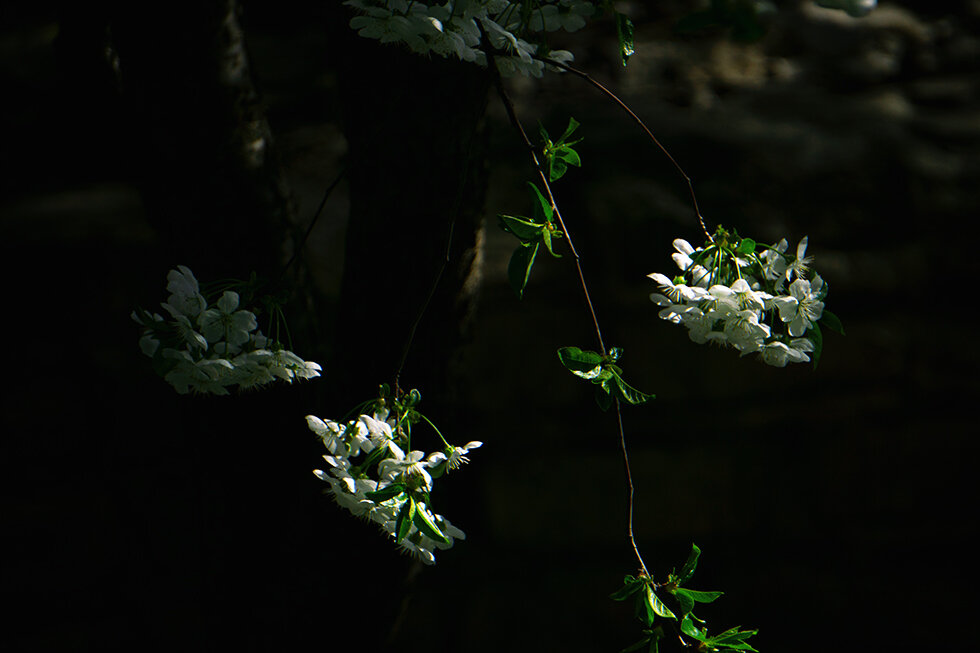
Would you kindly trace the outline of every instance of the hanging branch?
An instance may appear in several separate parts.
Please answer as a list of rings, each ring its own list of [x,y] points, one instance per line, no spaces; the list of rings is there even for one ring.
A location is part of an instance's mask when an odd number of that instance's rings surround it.
[[[518,132],[529,153],[535,170],[543,185],[555,217],[567,241],[575,263],[580,283],[593,323],[600,351],[606,352],[602,333],[582,268],[579,256],[556,202],[548,179],[532,144],[517,115],[512,102],[505,90],[494,60],[494,51],[487,45],[488,66],[496,89],[503,103],[511,123]],[[619,397],[613,397],[617,418],[621,447],[627,482],[627,535],[644,577],[650,575],[635,540],[633,529],[633,513],[634,491],[630,469]],[[490,44],[484,32],[484,44]]]

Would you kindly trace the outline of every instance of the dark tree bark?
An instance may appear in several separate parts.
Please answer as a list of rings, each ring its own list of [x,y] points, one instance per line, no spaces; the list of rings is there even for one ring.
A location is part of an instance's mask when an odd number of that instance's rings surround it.
[[[270,276],[279,272],[291,207],[271,132],[252,79],[236,0],[181,0],[164,4],[151,4],[122,1],[112,3],[109,28],[112,45],[118,54],[121,89],[130,120],[126,128],[149,218],[173,252],[174,262],[189,265],[201,278],[244,277],[252,270]]]
[[[392,382],[422,307],[427,306],[412,340],[401,377],[402,388],[419,387],[424,396],[445,398],[451,365],[475,306],[481,260],[482,212],[486,187],[484,115],[490,79],[484,70],[469,64],[421,56],[359,37],[348,29],[339,42],[348,62],[340,68],[345,130],[349,140],[349,168],[351,207],[338,334],[338,366],[343,372],[343,382],[362,398],[383,382]],[[438,287],[427,305],[428,294],[445,263]]]

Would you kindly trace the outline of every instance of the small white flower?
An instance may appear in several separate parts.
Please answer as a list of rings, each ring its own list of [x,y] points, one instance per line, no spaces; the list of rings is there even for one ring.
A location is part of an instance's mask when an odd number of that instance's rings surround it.
[[[192,348],[198,348],[204,350],[208,349],[208,344],[205,338],[195,330],[189,319],[186,315],[176,315],[174,323],[178,335],[183,342]]]
[[[744,354],[758,350],[770,333],[770,329],[767,325],[759,323],[757,311],[743,310],[728,317],[724,326],[724,331],[730,344]]]
[[[754,291],[745,279],[738,279],[731,287],[733,295],[740,309],[762,311],[765,307],[766,301],[772,298],[770,294],[759,291]]]
[[[225,291],[214,307],[203,311],[198,318],[198,323],[204,336],[208,342],[215,343],[223,339],[230,345],[234,347],[239,347],[250,341],[250,333],[258,327],[256,317],[252,312],[245,310],[237,310],[239,303],[239,297],[237,293],[230,291]]]
[[[767,249],[760,254],[759,258],[762,264],[763,273],[766,280],[773,281],[779,279],[781,284],[784,280],[783,277],[786,271],[787,265],[784,253],[788,246],[786,239],[781,239],[778,243],[771,248]]]
[[[192,272],[186,266],[180,265],[177,270],[171,270],[168,274],[167,290],[171,293],[167,302],[162,305],[175,319],[179,316],[197,317],[207,306],[207,302],[200,293],[198,283]]]
[[[798,279],[804,278],[809,269],[808,265],[814,259],[811,257],[805,257],[808,241],[808,237],[804,237],[798,245],[795,259],[788,266],[784,274],[787,282],[794,276]]]
[[[701,287],[692,287],[685,284],[674,284],[672,280],[665,275],[658,273],[652,273],[647,276],[657,282],[660,289],[665,297],[675,304],[679,304],[683,302],[693,303],[701,300],[707,298],[708,293]],[[660,303],[656,300],[652,294],[651,299],[656,303]]]
[[[344,429],[337,423],[329,420],[325,421],[313,415],[306,415],[307,426],[319,437],[328,451],[332,454],[342,453],[346,452],[344,440]]]
[[[811,359],[802,351],[791,347],[782,342],[776,341],[764,344],[760,349],[760,355],[764,363],[773,366],[780,367],[784,367],[791,362],[807,362]]]
[[[432,484],[432,478],[426,469],[428,462],[424,461],[425,454],[421,451],[415,450],[406,454],[400,459],[392,458],[384,459],[378,467],[382,475],[393,479],[397,479],[414,489],[431,490]]]
[[[447,448],[444,452],[435,452],[427,458],[427,466],[434,468],[441,464],[445,463],[447,471],[456,469],[462,465],[469,462],[468,452],[474,449],[481,447],[483,443],[479,441],[471,441],[463,447],[456,446]]]
[[[817,300],[817,294],[812,290],[811,282],[804,279],[796,279],[789,288],[790,295],[777,297],[773,300],[779,311],[780,319],[785,323],[789,323],[788,331],[791,336],[797,337],[802,336],[822,315],[824,305],[822,301]],[[818,290],[822,283],[821,279],[818,284]]]

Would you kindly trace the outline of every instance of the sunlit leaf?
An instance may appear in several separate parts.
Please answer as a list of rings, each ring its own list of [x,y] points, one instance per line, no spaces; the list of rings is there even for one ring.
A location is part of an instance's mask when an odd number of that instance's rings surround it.
[[[628,59],[635,53],[633,37],[634,31],[634,27],[630,19],[626,15],[616,12],[616,18],[617,32],[621,57],[624,68],[626,67]]]
[[[444,544],[450,544],[450,541],[437,526],[429,513],[427,508],[416,507],[413,522],[420,531],[431,539]]]
[[[601,355],[592,351],[584,351],[577,347],[563,347],[558,350],[558,356],[563,366],[577,376],[590,380],[598,377],[602,370],[603,359]]]
[[[635,578],[631,576],[627,576],[624,580],[624,586],[611,594],[610,593],[610,598],[614,600],[621,601],[642,590],[647,580],[643,578]]]
[[[502,214],[498,214],[498,219],[501,229],[516,236],[523,241],[532,241],[537,239],[545,228],[545,225],[534,222],[522,216],[511,216]]]
[[[692,549],[678,577],[678,582],[682,584],[689,580],[696,569],[701,550],[696,545],[692,543]]]
[[[552,232],[549,228],[544,228],[541,232],[541,239],[546,248],[551,255],[556,258],[561,258],[560,254],[554,252],[552,242],[552,236],[560,238],[563,234],[559,231]]]
[[[617,373],[614,378],[619,391],[620,398],[633,405],[639,405],[645,403],[650,400],[655,398],[656,395],[644,393],[627,384]]]
[[[691,614],[686,614],[682,620],[680,626],[681,632],[688,636],[700,641],[704,641],[706,630],[695,624]]]
[[[402,505],[397,518],[395,531],[396,535],[396,541],[399,542],[407,536],[410,531],[412,525],[416,510],[414,498],[411,497]]]
[[[653,591],[651,587],[647,584],[646,589],[646,599],[654,613],[664,618],[673,619],[677,619],[673,612],[665,605],[662,602]]]
[[[544,196],[534,183],[528,182],[527,184],[532,193],[532,199],[534,211],[534,217],[538,218],[537,222],[550,222],[553,217],[553,209],[550,202]]]
[[[572,117],[570,117],[568,125],[565,131],[561,137],[558,142],[567,145],[571,144],[566,142],[568,138],[581,124]]]
[[[691,597],[695,601],[701,603],[710,603],[714,601],[725,593],[721,591],[700,591],[683,588],[678,590],[678,592],[683,592]]]

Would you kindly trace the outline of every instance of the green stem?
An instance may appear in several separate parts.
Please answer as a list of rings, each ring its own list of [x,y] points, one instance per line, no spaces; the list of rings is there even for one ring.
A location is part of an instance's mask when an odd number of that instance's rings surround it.
[[[453,447],[447,441],[433,422],[424,415],[420,413],[416,412],[416,414],[430,426],[436,433],[446,447]]]

